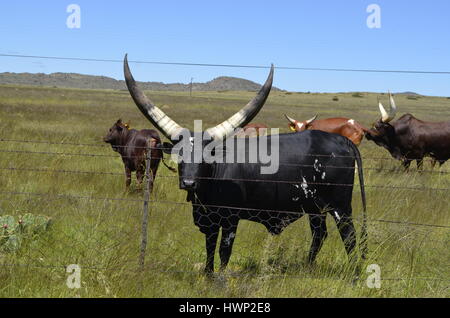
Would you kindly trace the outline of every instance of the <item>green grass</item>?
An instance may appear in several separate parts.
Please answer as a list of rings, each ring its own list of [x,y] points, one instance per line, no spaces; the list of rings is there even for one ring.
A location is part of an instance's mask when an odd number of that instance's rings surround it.
[[[45,172],[0,170],[0,192],[28,192],[46,194],[41,196],[13,195],[0,194],[0,213],[15,215],[32,213],[50,216],[53,220],[52,230],[29,242],[17,254],[0,254],[0,297],[304,297],[449,297],[450,273],[450,229],[378,222],[369,222],[369,258],[362,265],[361,279],[356,282],[334,222],[328,217],[329,235],[313,269],[304,263],[312,237],[307,218],[303,218],[291,225],[279,236],[271,237],[262,225],[245,221],[240,223],[231,260],[226,274],[210,282],[200,273],[205,260],[204,237],[193,224],[191,207],[185,201],[186,193],[178,189],[176,176],[161,165],[152,198],[157,201],[173,201],[181,204],[151,203],[146,266],[143,273],[137,271],[142,213],[142,202],[105,200],[101,198],[142,199],[142,192],[134,188],[129,192],[124,191],[123,165],[119,156],[106,146],[97,147],[8,142],[0,142],[0,150],[17,150],[110,155],[112,157],[98,157],[0,152],[0,168],[16,168],[113,172],[120,175],[55,173]],[[102,144],[102,138],[117,119],[129,120],[133,128],[146,128],[150,125],[133,104],[128,92],[28,87],[0,85],[0,139],[39,140],[73,143]],[[369,219],[373,219],[450,226],[449,191],[414,190],[370,187],[376,185],[405,187],[450,188],[450,174],[418,173],[414,166],[408,174],[401,171],[399,161],[390,160],[364,160]],[[282,114],[287,114],[297,119],[309,118],[316,114],[321,118],[340,116],[350,117],[369,127],[378,117],[376,94],[362,93],[360,98],[354,98],[352,93],[334,94],[272,92],[265,106],[255,120],[288,133],[287,123]],[[151,92],[152,99],[180,124],[192,128],[194,119],[203,119],[205,127],[217,124],[246,104],[254,92],[194,92],[192,99],[184,92]],[[441,120],[450,118],[450,99],[434,97],[422,97],[416,101],[397,95],[396,100],[400,114],[410,112],[423,120]],[[73,290],[67,288],[65,266],[78,263],[82,270],[82,289]],[[365,282],[367,275],[364,269],[372,263],[380,264],[383,281],[380,289],[369,289]],[[363,157],[391,157],[386,151],[365,139],[360,147]],[[353,207],[358,233],[360,229],[361,203],[359,191],[354,189]],[[380,96],[383,103],[388,104],[387,95]],[[440,170],[450,171],[448,162]],[[71,198],[51,196],[63,193]],[[84,196],[100,198],[95,200],[80,198]],[[424,170],[431,170],[427,162]]]

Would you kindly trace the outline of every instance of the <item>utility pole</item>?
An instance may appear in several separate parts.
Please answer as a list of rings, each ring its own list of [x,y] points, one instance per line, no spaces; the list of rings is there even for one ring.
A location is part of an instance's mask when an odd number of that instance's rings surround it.
[[[192,93],[193,81],[193,77],[191,77],[190,86],[190,97],[192,97]]]

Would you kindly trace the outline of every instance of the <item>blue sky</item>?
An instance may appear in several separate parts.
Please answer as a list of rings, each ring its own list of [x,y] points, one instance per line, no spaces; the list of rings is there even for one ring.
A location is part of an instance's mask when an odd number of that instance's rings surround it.
[[[78,0],[60,1],[28,1],[16,0],[0,2],[0,54],[14,54],[113,59],[121,59],[127,51],[131,60],[231,64],[269,65],[330,68],[392,69],[450,71],[450,0],[418,1],[409,0],[287,1],[267,1],[261,0],[233,1],[85,1]],[[450,75],[388,74],[276,70],[274,85],[286,90],[331,92],[350,91],[413,91],[430,95],[450,96]],[[265,81],[267,70],[181,66],[133,64],[132,69],[136,79],[144,81],[189,82],[191,77],[202,83],[222,75],[241,77],[259,82]],[[0,57],[0,72],[74,72],[123,78],[121,63],[61,61]],[[81,7],[81,29],[70,29],[66,27],[67,7],[72,2]],[[368,15],[365,8],[373,2],[381,7],[381,29],[368,29],[366,22]]]

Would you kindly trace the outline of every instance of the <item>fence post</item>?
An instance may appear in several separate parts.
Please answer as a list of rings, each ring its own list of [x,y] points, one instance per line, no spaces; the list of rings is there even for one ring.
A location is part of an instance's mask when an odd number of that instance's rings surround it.
[[[145,262],[145,258],[147,243],[147,230],[149,214],[149,207],[150,195],[153,182],[153,176],[150,169],[151,155],[151,147],[148,147],[146,155],[146,171],[145,173],[146,179],[144,195],[143,213],[142,226],[142,236],[139,261],[140,270],[143,271]]]

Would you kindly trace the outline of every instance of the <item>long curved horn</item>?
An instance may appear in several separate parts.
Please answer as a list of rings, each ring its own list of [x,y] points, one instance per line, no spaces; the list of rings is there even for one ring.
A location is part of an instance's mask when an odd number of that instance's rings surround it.
[[[141,89],[137,85],[130,71],[127,59],[127,53],[124,59],[124,72],[126,84],[132,98],[137,106],[148,120],[162,133],[170,140],[173,140],[174,138],[183,128],[180,126],[157,107],[149,100]]]
[[[228,119],[216,126],[210,128],[205,131],[215,140],[222,140],[233,134],[235,129],[244,127],[247,124],[256,116],[264,104],[270,92],[272,85],[273,79],[274,67],[272,63],[269,75],[265,83],[261,88],[256,96],[244,107],[240,111],[236,113]]]
[[[392,94],[390,93],[389,92],[390,102],[390,117],[389,121],[395,118],[397,112],[397,108]]]
[[[379,99],[378,100],[378,106],[381,114],[381,118],[382,122],[387,122],[388,118],[389,118],[389,116],[387,112],[383,106]]]
[[[295,125],[297,121],[294,119],[285,114],[284,115],[289,122]]]
[[[397,109],[395,102],[391,93],[389,91],[390,108],[389,115],[388,113],[383,106],[379,100],[378,98],[378,101],[380,112],[382,116],[381,118],[382,122],[388,123],[389,122],[395,118]]]
[[[317,115],[316,115],[305,122],[307,123],[305,124],[310,124],[311,123],[315,120],[317,120],[315,119],[319,116]]]

